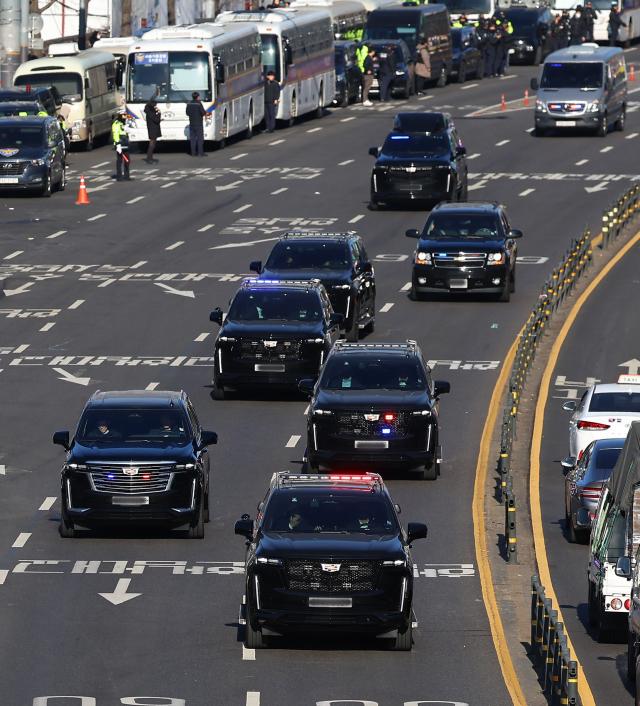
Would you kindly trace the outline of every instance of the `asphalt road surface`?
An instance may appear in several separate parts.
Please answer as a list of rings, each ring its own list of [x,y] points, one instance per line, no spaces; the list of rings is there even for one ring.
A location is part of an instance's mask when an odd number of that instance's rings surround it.
[[[477,576],[471,509],[476,454],[488,403],[501,362],[554,263],[586,224],[597,229],[602,208],[637,177],[640,93],[632,96],[626,131],[603,139],[585,136],[532,137],[532,110],[482,111],[489,106],[522,98],[534,69],[514,67],[509,78],[433,89],[425,99],[368,109],[353,107],[232,145],[197,161],[179,149],[163,148],[155,169],[133,154],[132,183],[113,183],[114,155],[107,147],[72,155],[68,190],[49,199],[1,197],[0,277],[8,276],[0,316],[0,605],[0,700],[3,706],[223,705],[304,706],[327,702],[390,705],[451,702],[495,706],[510,704],[496,657]],[[441,404],[444,461],[441,478],[433,483],[388,476],[392,496],[402,507],[401,521],[427,521],[430,539],[415,545],[417,568],[414,607],[419,624],[412,653],[392,653],[371,642],[281,641],[273,650],[243,650],[241,624],[243,540],[233,534],[233,523],[244,511],[253,514],[273,471],[301,467],[306,401],[298,397],[243,396],[215,403],[210,396],[212,343],[216,332],[207,315],[217,305],[225,309],[251,259],[264,259],[278,233],[288,227],[358,229],[375,261],[378,286],[376,340],[418,339],[438,378],[451,381],[452,392]],[[50,444],[53,430],[74,428],[86,398],[96,389],[147,388],[186,389],[205,427],[219,432],[219,445],[212,448],[212,518],[203,541],[163,534],[94,535],[64,541],[58,535],[60,448]],[[396,109],[449,109],[469,150],[470,198],[505,202],[514,227],[524,229],[516,292],[509,304],[477,299],[410,301],[407,295],[413,242],[403,236],[406,228],[423,225],[425,214],[421,209],[369,212],[370,146],[382,144]],[[73,205],[80,174],[88,178],[91,206]],[[103,598],[118,587],[138,596],[116,605]],[[39,696],[91,696],[95,701],[66,698],[35,701]]]

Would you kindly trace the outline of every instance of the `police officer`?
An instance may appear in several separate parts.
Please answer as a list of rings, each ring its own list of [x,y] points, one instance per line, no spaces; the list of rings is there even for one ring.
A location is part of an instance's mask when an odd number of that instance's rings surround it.
[[[391,96],[391,88],[395,75],[395,63],[393,55],[394,50],[393,46],[382,48],[379,55],[379,94],[381,103],[389,100]]]
[[[582,13],[582,7],[578,5],[570,22],[570,45],[580,45],[586,40],[587,32],[587,28],[585,20]]]
[[[129,139],[125,127],[126,117],[125,113],[118,113],[113,120],[111,130],[112,139],[116,153],[116,177],[117,181],[130,180],[130,174]]]
[[[609,22],[608,29],[610,46],[616,46],[618,41],[619,31],[621,26],[627,27],[627,25],[621,18],[617,7],[617,3],[612,3],[611,10],[609,16]]]
[[[593,7],[591,0],[588,0],[585,4],[583,11],[583,15],[585,19],[585,23],[587,32],[586,41],[593,42],[594,40],[594,25],[598,15],[597,11]]]
[[[275,71],[269,70],[266,74],[264,89],[265,113],[265,126],[268,133],[273,133],[276,126],[276,118],[280,97],[281,89],[279,84],[276,80]]]

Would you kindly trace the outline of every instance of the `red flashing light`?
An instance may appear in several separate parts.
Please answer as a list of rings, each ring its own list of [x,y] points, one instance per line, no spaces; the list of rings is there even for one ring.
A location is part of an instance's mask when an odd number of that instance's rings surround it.
[[[383,417],[385,422],[392,422],[395,420],[396,416],[395,414],[391,413],[385,413]]]
[[[610,428],[610,425],[591,421],[579,420],[576,427],[580,430],[605,430]]]
[[[342,474],[338,475],[331,474],[330,477],[331,480],[342,481],[366,481],[370,482],[373,480],[372,476],[368,474],[360,475],[351,475],[353,474],[345,475]]]
[[[151,478],[151,474],[143,474],[142,477],[143,480],[150,480]]]

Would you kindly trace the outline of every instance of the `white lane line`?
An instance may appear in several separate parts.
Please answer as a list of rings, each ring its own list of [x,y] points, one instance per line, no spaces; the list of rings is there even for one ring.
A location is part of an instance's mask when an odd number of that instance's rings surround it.
[[[271,146],[275,146],[284,142],[286,141],[283,139],[278,139],[280,140],[276,140],[270,143],[268,143],[270,147]]]
[[[161,186],[162,190],[163,189],[169,188],[175,185],[176,183],[174,180],[173,182],[169,182]]]
[[[613,150],[613,146],[610,145],[605,147],[600,150],[601,153],[605,153],[610,151]]]
[[[287,442],[285,446],[285,448],[295,448],[301,438],[301,435],[292,435]]]
[[[23,254],[24,250],[17,250],[4,257],[3,260],[10,260],[15,258],[22,254]]]
[[[101,213],[91,217],[87,218],[87,221],[96,221],[102,218],[106,217],[107,214],[103,213]]]
[[[574,164],[577,166],[581,166],[589,162],[589,160],[587,159],[581,159]]]
[[[417,100],[422,101],[430,99],[434,97],[432,94],[428,94],[428,95],[419,96]]]
[[[518,194],[519,196],[524,197],[525,197],[534,192],[535,190],[534,188],[530,188],[528,189],[527,189]]]
[[[46,511],[50,510],[53,505],[54,505],[56,501],[56,497],[46,497],[39,508],[40,511]]]
[[[247,156],[249,154],[247,153],[239,153],[239,154],[234,156],[230,158],[231,160],[232,161],[240,159]]]
[[[461,86],[461,90],[466,90],[477,86],[480,84],[475,83],[471,83],[463,86]]]
[[[7,570],[1,570],[0,573],[0,585],[3,585],[9,573],[9,571]]]
[[[55,231],[57,232],[50,234],[52,235],[47,236],[47,239],[54,239],[68,232],[65,230],[61,230],[59,231]]]
[[[355,116],[351,116],[353,117],[349,117],[341,119],[340,122],[348,122],[356,119]]]
[[[401,292],[405,292],[410,290],[412,286],[412,284],[411,282],[407,282],[399,291]]]
[[[312,128],[306,131],[308,133],[313,133],[319,131],[323,129],[322,127],[314,127],[316,128]]]
[[[527,129],[524,131],[530,134],[534,132],[535,128],[532,127]]]
[[[70,310],[74,310],[79,308],[85,301],[84,299],[78,299],[73,302],[68,308]]]
[[[144,265],[147,264],[148,261],[144,260],[140,261],[139,261],[130,267],[130,269],[138,269]]]
[[[394,303],[386,303],[379,309],[380,313],[386,313],[391,310],[391,309],[394,305]]]
[[[271,191],[271,195],[278,195],[278,194],[286,192],[288,189],[288,187],[283,187],[281,188],[276,190],[272,192]]]
[[[3,464],[1,464],[0,467],[0,475],[6,475],[6,466]]]
[[[246,701],[245,706],[260,706],[260,692],[247,692],[246,697]]]
[[[41,327],[39,330],[41,332],[46,332],[50,330],[55,326],[55,322],[49,322]]]
[[[116,281],[113,277],[102,282],[98,285],[97,284],[98,288],[104,288],[112,284]]]
[[[243,643],[242,648],[242,659],[246,661],[255,661],[255,649],[250,649],[246,648]]]
[[[507,75],[500,77],[500,80],[505,80],[513,78],[517,77],[516,76],[515,74],[510,74],[512,75]]]
[[[146,197],[144,196],[139,196],[126,201],[126,204],[134,204],[144,199]]]
[[[12,548],[20,548],[24,547],[27,542],[32,535],[31,533],[20,533],[12,545]]]
[[[170,251],[176,249],[182,245],[184,245],[185,241],[176,241],[176,242],[170,245],[165,248],[166,251]]]
[[[15,348],[13,352],[16,353],[21,353],[27,350],[28,349],[30,344],[22,344]]]
[[[360,214],[356,216],[348,221],[349,224],[353,224],[356,223],[364,218],[364,215]]]
[[[252,204],[245,204],[245,205],[238,208],[233,211],[235,213],[239,213],[244,211],[252,207]]]
[[[194,339],[194,342],[203,342],[209,336],[211,332],[204,332],[200,334]]]
[[[110,164],[110,162],[106,161],[91,166],[90,168],[93,169],[99,168]]]
[[[158,382],[150,382],[146,387],[145,389],[151,391],[156,390],[160,383]]]
[[[634,133],[636,132],[632,133],[631,133],[626,136],[625,139],[633,139],[638,136],[639,133]]]
[[[481,156],[481,154],[479,153],[475,153],[468,156],[466,157],[467,161],[475,159]]]
[[[344,161],[339,163],[338,166],[345,166],[354,162],[356,160],[350,159]]]
[[[205,232],[209,230],[214,227],[215,224],[208,224],[204,226],[200,228],[199,228],[197,232]]]
[[[510,141],[509,139],[505,139],[498,142],[497,142],[495,146],[503,146],[509,143]]]

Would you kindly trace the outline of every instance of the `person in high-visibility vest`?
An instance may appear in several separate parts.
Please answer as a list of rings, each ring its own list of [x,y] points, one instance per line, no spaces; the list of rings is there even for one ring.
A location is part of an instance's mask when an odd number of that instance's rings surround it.
[[[112,139],[116,153],[116,177],[117,181],[130,180],[130,160],[128,152],[129,144],[129,139],[126,130],[126,115],[123,113],[115,115],[112,124],[111,131]]]
[[[359,69],[364,75],[364,62],[369,52],[368,48],[366,43],[362,42],[356,49],[356,62]]]

